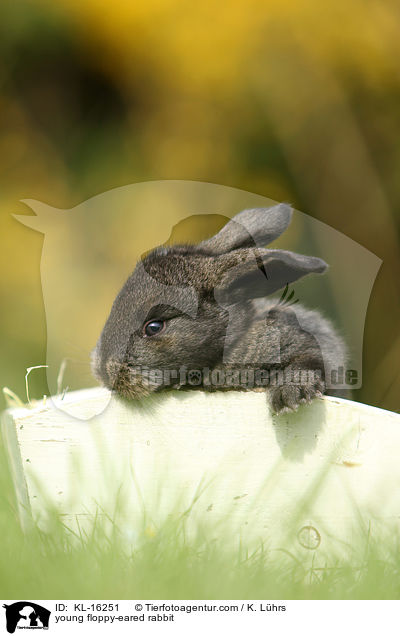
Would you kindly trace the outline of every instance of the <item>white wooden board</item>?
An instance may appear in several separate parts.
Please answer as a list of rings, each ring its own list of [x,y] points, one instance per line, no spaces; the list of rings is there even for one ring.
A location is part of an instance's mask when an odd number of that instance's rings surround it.
[[[272,416],[264,394],[259,392],[229,392],[205,393],[200,391],[161,393],[130,407],[110,397],[106,390],[98,388],[67,394],[69,414],[56,408],[61,398],[32,408],[10,409],[3,414],[2,430],[8,449],[23,524],[28,527],[31,514],[44,528],[48,522],[49,505],[55,506],[70,527],[90,525],[96,512],[109,514],[117,522],[128,542],[138,543],[144,531],[155,532],[169,516],[191,510],[186,517],[189,531],[195,532],[198,527],[222,537],[227,530],[232,541],[241,540],[242,545],[256,546],[261,540],[274,549],[290,547],[292,553],[336,554],[344,548],[351,550],[352,542],[362,529],[367,533],[400,522],[400,415],[357,403],[330,397],[319,399],[291,414]],[[102,413],[90,421],[76,420],[73,415],[83,417],[94,408]]]

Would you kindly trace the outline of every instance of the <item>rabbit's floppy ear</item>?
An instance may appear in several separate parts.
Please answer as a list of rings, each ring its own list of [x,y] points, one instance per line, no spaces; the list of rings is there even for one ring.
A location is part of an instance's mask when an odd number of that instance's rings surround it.
[[[256,246],[262,247],[268,244],[281,235],[288,226],[292,216],[292,208],[287,204],[282,203],[269,208],[257,208],[244,210],[231,219],[216,235],[200,243],[198,247],[208,251],[216,255],[226,253],[235,249]]]
[[[218,282],[215,286],[216,298],[228,302],[244,301],[254,298],[267,296],[310,273],[323,273],[328,267],[324,261],[317,257],[303,255],[284,250],[262,249],[247,249],[220,256],[216,259]],[[237,256],[236,262],[232,262],[233,255]]]

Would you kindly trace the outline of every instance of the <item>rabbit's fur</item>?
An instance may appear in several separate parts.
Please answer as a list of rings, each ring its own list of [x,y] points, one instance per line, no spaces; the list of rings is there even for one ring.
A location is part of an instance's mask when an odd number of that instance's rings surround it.
[[[293,306],[265,297],[284,288],[308,273],[323,273],[328,265],[321,259],[263,247],[282,233],[290,222],[292,210],[287,204],[281,204],[271,208],[244,210],[230,221],[214,236],[196,245],[180,245],[156,248],[139,263],[117,296],[92,356],[92,366],[95,376],[106,386],[128,399],[137,399],[152,392],[169,388],[215,390],[262,388],[267,391],[273,410],[277,412],[296,408],[301,402],[308,402],[326,391],[326,373],[345,364],[345,346],[329,322],[318,313],[297,305]],[[237,382],[237,370],[248,378],[252,371],[264,378],[264,383],[246,385]],[[148,321],[163,321],[163,331],[149,337],[144,330]]]

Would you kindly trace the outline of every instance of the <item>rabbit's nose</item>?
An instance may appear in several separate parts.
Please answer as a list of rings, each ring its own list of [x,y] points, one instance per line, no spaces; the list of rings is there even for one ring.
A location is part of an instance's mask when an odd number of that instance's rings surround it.
[[[113,358],[109,358],[105,364],[105,368],[107,376],[110,386],[114,386],[117,381],[123,370],[123,363],[118,361]]]
[[[109,359],[105,366],[107,377],[106,385],[112,390],[122,395],[129,395],[135,382],[134,381],[135,374],[130,364],[113,359]]]

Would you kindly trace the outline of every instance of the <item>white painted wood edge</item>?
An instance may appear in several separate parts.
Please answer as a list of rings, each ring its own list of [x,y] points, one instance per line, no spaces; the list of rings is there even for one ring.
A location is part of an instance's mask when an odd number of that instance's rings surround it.
[[[243,538],[254,540],[272,532],[278,537],[288,524],[298,501],[310,492],[314,493],[298,520],[297,532],[310,526],[317,530],[325,547],[334,540],[347,542],[358,520],[400,523],[400,461],[400,415],[336,397],[325,397],[299,409],[296,413],[273,416],[262,392],[227,392],[205,393],[200,391],[161,393],[130,407],[114,399],[102,387],[75,392],[24,408],[9,409],[2,415],[2,431],[7,446],[22,521],[28,527],[28,507],[36,518],[45,518],[39,484],[45,488],[47,498],[65,518],[91,519],[96,503],[101,503],[103,510],[112,510],[117,487],[125,500],[127,525],[134,532],[144,505],[147,517],[155,527],[179,506],[181,511],[193,501],[200,484],[209,481],[213,484],[199,498],[193,510],[193,520],[202,523],[229,517],[230,526]],[[87,422],[82,417],[94,409],[100,414]],[[323,486],[316,488],[312,485],[323,474]],[[81,474],[76,467],[77,455],[81,456]]]

